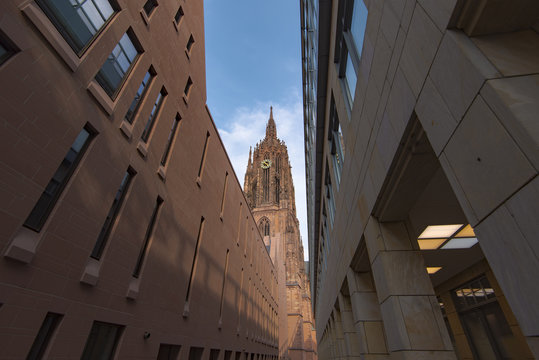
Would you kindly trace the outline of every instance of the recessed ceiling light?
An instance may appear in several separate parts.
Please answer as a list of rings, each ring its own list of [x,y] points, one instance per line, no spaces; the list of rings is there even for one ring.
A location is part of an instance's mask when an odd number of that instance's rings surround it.
[[[419,239],[418,242],[419,246],[421,250],[434,250],[439,248],[446,240],[447,239]]]
[[[448,238],[455,233],[458,229],[462,227],[463,224],[454,224],[452,225],[433,225],[427,226],[427,228],[423,231],[419,237],[419,239],[432,238]]]
[[[473,237],[475,238],[454,238],[452,239],[444,245],[441,249],[461,249],[470,248],[476,244],[478,243],[478,242],[477,238]]]
[[[427,267],[426,269],[428,274],[433,274],[439,271],[443,267]]]
[[[468,223],[468,225],[458,232],[455,236],[456,237],[474,237],[476,236],[472,227]]]

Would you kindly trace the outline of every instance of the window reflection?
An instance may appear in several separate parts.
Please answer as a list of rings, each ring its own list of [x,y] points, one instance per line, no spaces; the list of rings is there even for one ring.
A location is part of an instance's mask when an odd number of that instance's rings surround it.
[[[117,8],[111,1],[105,0],[36,0],[36,2],[48,17],[73,50],[80,56],[84,50],[115,12]]]

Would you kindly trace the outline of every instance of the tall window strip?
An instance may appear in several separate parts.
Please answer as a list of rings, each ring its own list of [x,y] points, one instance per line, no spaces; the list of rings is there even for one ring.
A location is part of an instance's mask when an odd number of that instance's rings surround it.
[[[193,46],[195,42],[193,35],[190,35],[190,37],[186,46],[186,49],[189,54],[190,54]]]
[[[75,52],[80,57],[98,35],[113,16],[119,9],[116,1],[96,0],[65,0],[61,1],[53,0],[36,0],[36,2],[69,45]]]
[[[133,277],[138,278],[140,274],[148,249],[149,243],[153,233],[158,215],[160,210],[163,203],[163,199],[158,196],[156,202],[150,221],[147,228],[143,244],[140,251],[133,273]]]
[[[345,149],[343,135],[335,105],[334,101],[332,96],[330,112],[330,127],[328,137],[331,142],[330,146],[331,148],[331,156],[333,164],[334,173],[336,181],[337,189],[340,183],[341,175],[343,166]]]
[[[225,177],[223,189],[222,199],[221,204],[220,214],[221,218],[223,216],[225,203],[227,187],[228,177],[228,172],[225,172]]]
[[[97,132],[87,123],[78,135],[73,143],[51,179],[24,223],[24,226],[35,231],[39,232],[42,228],[55,205],[66,186],[88,147],[92,139],[96,136]]]
[[[124,118],[128,123],[132,124],[135,116],[140,106],[142,98],[146,95],[148,89],[156,74],[155,70],[151,66],[148,71],[145,75],[141,84],[138,89],[132,102]]]
[[[355,94],[355,89],[357,82],[357,77],[362,50],[368,11],[362,0],[355,0],[353,1],[341,2],[338,12],[338,17],[337,34],[335,54],[335,62],[339,62],[339,76],[343,81],[343,86],[347,101],[349,111],[352,107]]]
[[[184,89],[184,93],[185,97],[188,97],[193,83],[190,77],[189,77],[187,81],[186,85]]]
[[[204,226],[204,221],[205,221],[204,217],[201,217],[201,220],[197,237],[194,254],[193,253],[193,258],[188,285],[186,293],[186,297],[184,301],[189,302],[191,291],[191,287],[195,276],[198,259],[198,255],[201,242],[202,235]]]
[[[182,7],[180,6],[177,11],[174,18],[176,24],[179,25],[184,15],[184,12]]]
[[[45,352],[53,335],[61,321],[63,315],[50,312],[48,312],[36,336],[28,354],[26,358],[28,360],[37,360],[42,359]]]
[[[223,306],[224,302],[224,296],[226,288],[227,276],[228,269],[229,255],[230,251],[231,250],[227,249],[226,253],[224,269],[221,293],[221,297],[219,313],[220,321],[222,317]]]
[[[117,95],[121,86],[126,79],[134,64],[139,56],[143,51],[132,30],[130,28],[122,37],[119,42],[108,57],[95,77],[95,79],[102,87],[109,96],[114,100]]]
[[[125,326],[108,323],[98,321],[94,321],[82,355],[80,360],[109,359],[113,359],[119,341]]]
[[[208,144],[210,136],[209,132],[207,132],[204,146],[200,164],[198,174],[198,179],[201,179],[205,162]]]
[[[242,209],[242,202],[240,202],[238,216],[238,220],[237,227],[238,231],[237,236],[237,244],[239,247],[241,231],[241,227]]]
[[[243,291],[244,273],[244,269],[242,266],[241,271],[240,287],[239,292],[239,299],[237,299],[238,309],[237,307],[238,315],[238,330],[239,332],[239,327],[241,323],[242,307],[243,297],[244,299]]]
[[[145,12],[148,17],[153,13],[156,8],[157,8],[158,4],[157,0],[147,0],[143,7],[144,12]]]
[[[166,163],[172,146],[173,141],[174,141],[179,124],[181,120],[181,116],[178,114],[176,114],[175,118],[174,118],[167,142],[165,146],[165,150],[162,157],[160,162],[163,167]]]
[[[275,200],[277,204],[280,202],[280,179],[277,177],[276,176],[275,183]]]
[[[269,193],[270,173],[269,168],[265,168],[267,169],[263,169],[263,198],[264,202],[268,202],[269,200]]]
[[[18,51],[17,47],[10,41],[0,32],[0,66],[5,62],[13,55]]]
[[[165,98],[168,94],[165,88],[163,86],[157,97],[153,107],[151,111],[143,132],[141,136],[141,140],[145,143],[147,143],[161,108]]]
[[[131,183],[133,178],[136,174],[135,170],[129,167],[124,175],[124,176],[110,208],[95,245],[93,250],[90,256],[95,259],[99,260],[101,258],[112,229],[116,221],[127,192]]]

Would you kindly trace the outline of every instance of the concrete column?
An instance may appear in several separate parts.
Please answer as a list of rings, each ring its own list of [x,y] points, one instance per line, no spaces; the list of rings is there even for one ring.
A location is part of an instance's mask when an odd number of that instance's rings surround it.
[[[344,295],[342,291],[338,295],[339,306],[341,313],[341,317],[344,335],[344,343],[345,359],[360,359],[360,353],[359,338],[355,331],[354,322],[351,305],[350,298],[348,295]]]
[[[358,273],[349,268],[347,275],[347,280],[349,288],[353,320],[357,338],[359,350],[364,359],[389,359],[380,307],[370,272],[362,273]]]
[[[335,335],[336,343],[336,347],[338,350],[338,358],[341,359],[346,359],[345,345],[344,338],[344,333],[341,318],[340,311],[338,308],[334,308],[333,315],[334,315]]]
[[[448,333],[430,280],[425,268],[423,257],[418,250],[414,250],[412,244],[415,239],[411,239],[403,222],[381,223],[370,217],[365,233],[365,239],[371,265],[376,291],[387,338],[387,347],[392,359],[429,359],[434,358],[439,360],[456,359]]]

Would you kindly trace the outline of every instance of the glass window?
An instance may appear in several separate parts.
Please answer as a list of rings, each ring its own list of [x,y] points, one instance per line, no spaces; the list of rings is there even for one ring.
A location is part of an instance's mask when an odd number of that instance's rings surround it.
[[[157,357],[157,360],[176,360],[178,357],[181,347],[180,345],[161,344],[159,350]]]
[[[134,116],[142,98],[145,95],[146,91],[149,87],[149,85],[153,79],[155,75],[153,68],[150,68],[144,77],[142,82],[138,89],[132,102],[125,116],[125,120],[131,124],[133,122]]]
[[[100,359],[104,360],[109,359],[113,359],[116,348],[124,328],[124,326],[107,323],[96,321],[94,321],[82,355],[80,360],[85,360]]]
[[[349,103],[352,104],[354,100],[356,84],[357,82],[357,77],[352,61],[350,54],[348,52],[347,56],[345,72],[345,76],[347,92],[348,92]]]
[[[36,2],[48,17],[73,50],[80,56],[85,48],[87,47],[116,11],[118,8],[114,2],[106,0],[36,0]]]
[[[144,4],[143,8],[147,16],[150,16],[151,14],[155,9],[158,5],[158,4],[157,0],[149,0]]]
[[[167,94],[166,89],[162,88],[154,104],[143,132],[141,136],[141,139],[145,142],[147,142],[149,138],[151,132],[153,128],[154,123],[158,113],[162,105],[164,99]]]
[[[99,71],[95,78],[97,82],[101,85],[107,94],[112,98],[114,98],[127,74],[141,51],[138,50],[135,45],[136,41],[133,35],[128,30],[122,37]]]
[[[195,41],[192,35],[191,35],[186,46],[187,52],[190,53],[193,45]]]
[[[178,113],[173,121],[172,127],[166,144],[164,153],[161,160],[161,165],[165,165],[169,155],[172,144],[173,141],[181,118],[179,114]]]
[[[133,169],[129,167],[124,176],[114,199],[111,207],[104,223],[101,230],[93,250],[90,256],[95,259],[99,260],[104,250],[106,243],[116,219],[130,184],[132,180],[136,173]]]
[[[135,268],[133,272],[133,277],[138,278],[140,275],[145,258],[148,248],[149,241],[153,233],[153,231],[159,211],[163,203],[163,199],[158,196],[156,202],[156,204],[153,211],[152,216],[148,225],[143,244],[139,254]]]
[[[14,46],[10,46],[10,44],[0,37],[0,65],[1,65],[11,57],[16,51]]]
[[[174,19],[175,19],[176,24],[179,24],[184,15],[184,12],[181,6],[180,6],[176,14]]]
[[[184,89],[184,93],[187,98],[189,95],[189,93],[193,83],[190,77],[189,77],[187,81],[186,85]]]
[[[201,360],[203,355],[204,349],[205,348],[195,347],[191,347],[189,352],[189,356],[188,359],[191,360]]]
[[[353,12],[350,31],[351,32],[358,58],[361,58],[362,49],[368,14],[368,11],[363,1],[364,0],[355,0],[354,3]]]
[[[95,135],[95,131],[87,124],[81,131],[70,148],[68,152],[48,184],[26,220],[24,226],[33,230],[40,231],[58,199],[78,164],[89,144],[91,140]]]
[[[35,360],[42,359],[45,351],[51,338],[59,324],[63,316],[59,314],[49,312],[46,316],[43,322],[28,354],[26,360]]]

